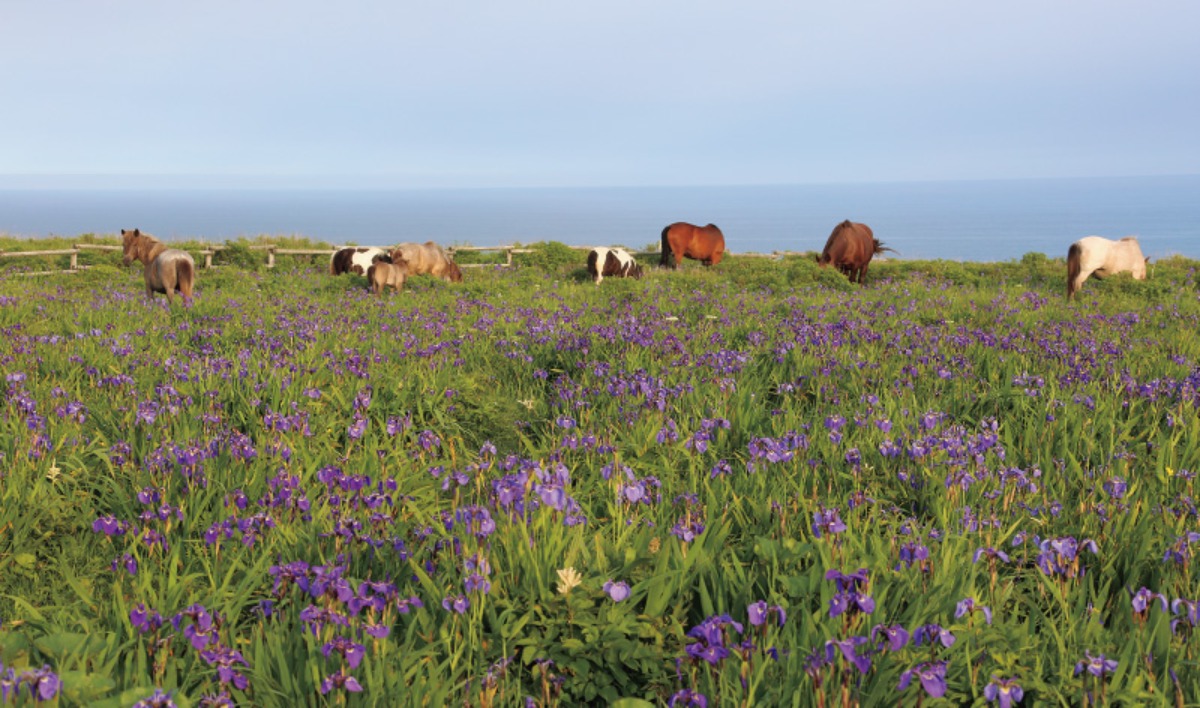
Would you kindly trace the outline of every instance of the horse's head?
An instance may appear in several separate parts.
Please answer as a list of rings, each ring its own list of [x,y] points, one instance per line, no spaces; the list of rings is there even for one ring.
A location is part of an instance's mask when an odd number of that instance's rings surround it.
[[[643,270],[641,266],[635,262],[632,265],[628,273],[629,277],[636,279],[640,279],[643,274]]]
[[[450,281],[455,283],[462,282],[463,278],[462,272],[455,262],[447,259],[447,275]]]
[[[140,247],[141,237],[140,230],[135,228],[134,230],[128,231],[122,228],[121,232],[123,241],[123,253],[122,262],[123,266],[128,266],[132,261],[136,259],[140,260]]]

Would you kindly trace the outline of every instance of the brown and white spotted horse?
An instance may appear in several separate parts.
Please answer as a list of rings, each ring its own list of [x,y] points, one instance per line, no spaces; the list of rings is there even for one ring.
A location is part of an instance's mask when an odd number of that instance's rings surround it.
[[[590,251],[587,260],[587,269],[594,282],[599,285],[605,276],[614,277],[629,277],[637,279],[642,276],[642,269],[631,255],[623,249],[599,247]]]
[[[338,250],[331,256],[330,270],[331,275],[340,275],[347,272],[361,275],[365,275],[372,264],[377,261],[392,262],[391,257],[385,249],[374,247],[349,247]]]

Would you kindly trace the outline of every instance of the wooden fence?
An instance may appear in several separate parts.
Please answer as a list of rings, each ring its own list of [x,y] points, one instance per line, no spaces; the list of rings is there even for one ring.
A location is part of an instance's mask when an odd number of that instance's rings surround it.
[[[51,250],[0,252],[0,260],[13,258],[70,255],[70,264],[68,270],[55,270],[19,273],[14,275],[30,276],[80,272],[88,266],[79,264],[78,257],[83,250],[113,251],[122,252],[122,246],[98,244],[75,244],[71,248]],[[461,268],[482,267],[513,267],[513,254],[523,254],[534,253],[534,249],[508,245],[504,246],[453,246],[445,249],[452,256],[461,252],[504,253],[504,263],[471,263],[459,264]],[[266,268],[274,268],[276,255],[332,256],[340,247],[325,249],[304,249],[282,248],[272,245],[248,246],[249,250],[266,252]],[[729,254],[738,257],[747,257],[777,259],[785,257],[808,255],[802,252],[786,251],[775,251],[771,253],[758,253],[752,252]],[[228,247],[220,245],[203,246],[198,252],[203,258],[203,268],[215,268],[213,256]],[[634,252],[635,256],[657,256],[660,251]],[[596,247],[590,246],[568,246],[573,250],[589,251]]]

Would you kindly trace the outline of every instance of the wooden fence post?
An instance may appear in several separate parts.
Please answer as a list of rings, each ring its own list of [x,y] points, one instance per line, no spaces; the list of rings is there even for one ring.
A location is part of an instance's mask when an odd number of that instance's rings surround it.
[[[273,268],[275,264],[275,250],[274,246],[270,246],[267,250],[268,255],[267,268]]]
[[[70,256],[70,270],[74,271],[78,269],[78,258],[79,250],[75,248],[72,252]]]

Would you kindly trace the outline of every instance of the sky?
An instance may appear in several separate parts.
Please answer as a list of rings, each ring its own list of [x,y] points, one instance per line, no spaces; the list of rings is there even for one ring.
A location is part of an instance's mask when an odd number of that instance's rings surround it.
[[[0,0],[0,186],[440,187],[772,184],[1180,174],[1200,174],[1200,3],[1194,0],[816,1],[686,0],[380,2],[291,0],[167,2],[160,0]]]

